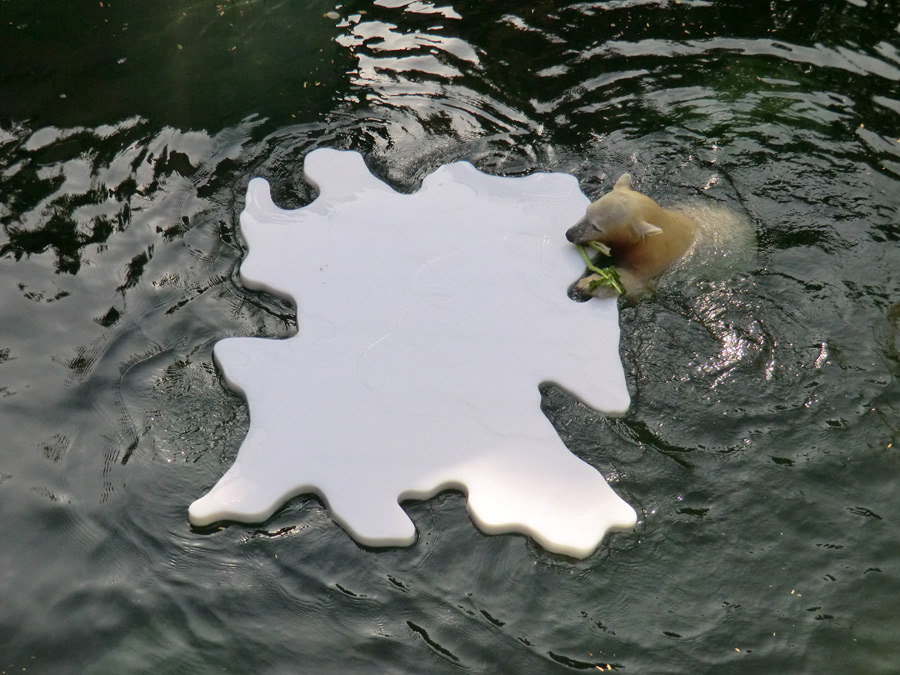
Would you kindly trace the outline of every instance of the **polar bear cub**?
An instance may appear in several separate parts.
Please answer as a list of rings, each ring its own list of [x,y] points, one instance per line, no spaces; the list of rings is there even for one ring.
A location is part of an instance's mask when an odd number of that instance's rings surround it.
[[[684,255],[691,247],[697,235],[697,223],[687,215],[663,208],[646,195],[631,189],[631,176],[625,173],[615,183],[613,190],[588,206],[584,217],[566,232],[567,239],[573,243],[584,246],[596,242],[609,247],[615,265],[626,292],[642,289],[652,280]],[[581,280],[575,288],[586,293],[590,283],[597,275],[593,275]]]

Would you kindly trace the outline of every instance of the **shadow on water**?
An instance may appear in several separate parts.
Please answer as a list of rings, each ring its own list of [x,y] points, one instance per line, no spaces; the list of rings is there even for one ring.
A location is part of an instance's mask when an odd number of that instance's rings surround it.
[[[598,670],[639,673],[896,672],[898,564],[892,550],[899,516],[891,480],[898,465],[900,241],[900,5],[890,0],[764,3],[647,1],[448,4],[391,0],[333,5],[277,2],[155,3],[150,11],[114,1],[82,6],[5,0],[0,9],[0,371],[0,574],[0,672],[560,672]],[[249,178],[266,177],[281,207],[302,206],[315,196],[302,176],[302,157],[318,146],[360,150],[378,175],[400,190],[413,191],[437,166],[463,158],[502,176],[545,171],[573,172],[592,199],[628,170],[638,189],[667,204],[692,199],[746,215],[759,243],[754,264],[726,280],[683,277],[661,283],[654,294],[620,304],[622,355],[634,403],[623,418],[607,419],[556,388],[544,389],[544,410],[573,452],[598,468],[642,515],[635,530],[613,534],[595,555],[580,562],[548,554],[522,536],[483,536],[473,527],[457,492],[406,505],[420,536],[412,548],[374,551],[355,546],[315,497],[297,497],[264,524],[192,532],[185,508],[221,476],[248,428],[246,405],[223,387],[210,359],[214,341],[234,334],[284,338],[299,329],[292,306],[242,287],[235,271],[244,249],[236,224]]]

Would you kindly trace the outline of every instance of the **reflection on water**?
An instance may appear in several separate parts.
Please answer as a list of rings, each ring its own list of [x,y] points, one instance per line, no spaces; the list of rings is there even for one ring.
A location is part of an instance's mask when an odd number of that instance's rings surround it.
[[[0,42],[12,55],[0,69],[0,284],[1,567],[8,591],[0,605],[0,670],[70,672],[460,672],[607,670],[635,672],[895,672],[897,565],[893,551],[898,515],[892,479],[898,445],[898,317],[900,8],[894,0],[765,3],[758,6],[716,2],[461,3],[383,0],[345,4],[226,2],[211,5],[156,3],[151,11],[116,2],[83,8],[6,0]],[[313,496],[296,499],[267,523],[198,534],[188,527],[185,507],[227,467],[248,425],[246,405],[222,386],[209,358],[214,341],[230,335],[286,336],[302,328],[282,301],[242,289],[234,271],[243,249],[235,224],[249,177],[266,177],[280,206],[300,206],[315,195],[302,176],[303,156],[323,145],[361,150],[381,177],[408,191],[439,165],[464,158],[496,174],[569,171],[595,199],[625,170],[660,203],[699,202],[746,215],[758,238],[756,262],[726,279],[684,275],[661,284],[655,295],[621,304],[622,353],[634,397],[629,414],[609,421],[552,387],[544,392],[544,409],[574,452],[599,468],[643,515],[636,530],[615,535],[595,557],[578,563],[545,553],[520,536],[479,536],[456,493],[408,505],[421,539],[412,549],[376,553],[353,546]]]

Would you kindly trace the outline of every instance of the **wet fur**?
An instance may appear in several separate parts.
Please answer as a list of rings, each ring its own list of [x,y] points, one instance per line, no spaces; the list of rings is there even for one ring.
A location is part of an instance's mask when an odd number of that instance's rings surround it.
[[[646,195],[631,189],[631,175],[623,174],[616,183],[613,190],[588,206],[584,217],[566,232],[569,241],[584,246],[596,241],[611,248],[613,262],[620,276],[626,293],[646,288],[651,281],[683,256],[692,246],[697,235],[697,223],[685,214],[661,207]],[[577,283],[577,290],[589,294],[588,285],[597,275],[591,275]],[[601,286],[592,294],[605,294],[610,290]],[[600,266],[605,265],[601,255]]]

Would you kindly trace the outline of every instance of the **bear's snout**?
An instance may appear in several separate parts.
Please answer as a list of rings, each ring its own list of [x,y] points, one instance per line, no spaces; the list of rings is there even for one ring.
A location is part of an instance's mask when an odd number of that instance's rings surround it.
[[[584,245],[590,241],[589,233],[590,229],[590,223],[583,218],[566,231],[566,237],[569,242],[580,245]]]

